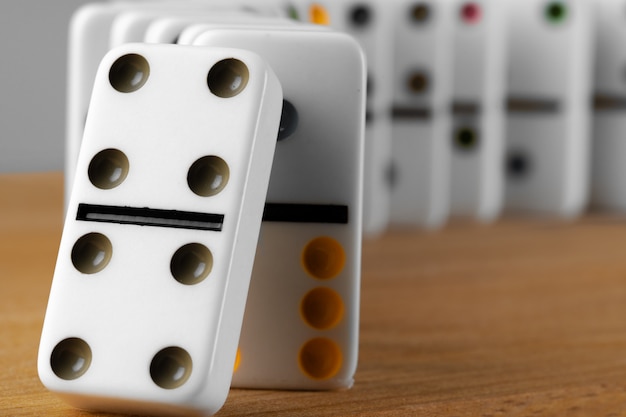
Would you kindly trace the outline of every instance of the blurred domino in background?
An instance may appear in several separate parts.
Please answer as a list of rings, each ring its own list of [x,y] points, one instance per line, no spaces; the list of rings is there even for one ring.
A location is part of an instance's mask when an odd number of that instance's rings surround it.
[[[592,70],[592,10],[589,2],[582,0],[528,0],[524,1],[510,0],[506,3],[509,10],[509,66],[508,91],[506,208],[510,210],[569,217],[578,216],[584,209],[588,200],[590,166],[590,105]]]
[[[392,78],[393,104],[391,111],[393,120],[392,138],[393,160],[391,180],[391,220],[393,224],[433,228],[442,226],[448,218],[450,195],[450,159],[451,147],[448,140],[451,128],[450,104],[452,87],[453,25],[450,1],[415,1],[399,0],[394,2],[395,22],[393,41],[395,53]]]
[[[213,415],[223,404],[230,386],[281,113],[282,91],[276,76],[261,58],[247,51],[164,45],[129,44],[108,53],[98,71],[53,281],[40,344],[38,366],[40,377],[45,386],[76,407],[92,410],[160,415]]]
[[[285,101],[264,216],[240,342],[240,361],[233,378],[233,386],[249,388],[294,389],[326,389],[349,388],[353,383],[358,351],[359,295],[361,244],[363,144],[365,105],[365,61],[359,45],[347,35],[309,25],[265,27],[251,25],[245,28],[205,28],[205,32],[195,38],[194,45],[224,46],[249,49],[263,56],[276,72],[283,87]]]
[[[626,130],[626,80],[624,71],[626,67],[626,52],[623,45],[626,34],[626,27],[624,23],[624,2],[619,0],[594,0],[593,4],[595,20],[596,49],[595,56],[595,90],[592,151],[592,205],[597,208],[615,211],[626,211],[626,141],[624,137]]]
[[[454,1],[453,11],[455,15],[454,34],[454,69],[452,110],[453,118],[450,142],[452,146],[451,165],[451,214],[486,221],[494,220],[501,212],[504,196],[504,184],[502,172],[505,138],[504,111],[506,84],[506,4],[500,0]]]
[[[367,119],[365,139],[364,206],[364,234],[371,236],[384,232],[389,224],[390,212],[390,200],[389,173],[391,161],[391,124],[389,112],[392,97],[391,83],[393,60],[393,16],[394,4],[380,1],[356,2],[349,0],[297,0],[295,4],[301,19],[328,26],[347,33],[355,38],[363,49],[367,58],[367,92]]]

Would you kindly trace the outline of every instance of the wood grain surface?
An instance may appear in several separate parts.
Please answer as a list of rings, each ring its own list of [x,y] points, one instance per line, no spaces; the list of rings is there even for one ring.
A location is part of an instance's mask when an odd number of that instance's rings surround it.
[[[336,392],[305,392],[233,390],[219,416],[520,416],[561,416],[606,417],[626,416],[626,221],[595,214],[568,224],[551,220],[505,219],[489,227],[457,222],[436,233],[397,230],[364,244],[360,362],[354,389]],[[0,175],[0,416],[102,416],[70,408],[40,384],[36,372],[36,351],[62,227],[62,177],[60,173]]]

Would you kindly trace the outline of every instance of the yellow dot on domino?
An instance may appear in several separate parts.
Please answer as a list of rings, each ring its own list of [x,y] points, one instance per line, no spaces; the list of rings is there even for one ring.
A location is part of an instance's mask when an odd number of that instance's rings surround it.
[[[338,373],[341,368],[343,359],[341,351],[338,345],[330,339],[324,338],[317,338],[309,341],[302,346],[299,353],[299,362],[300,368],[304,374],[313,379],[320,380],[330,379]]]
[[[305,247],[302,254],[302,262],[304,270],[313,277],[319,279],[332,279],[341,273],[345,265],[346,257],[345,252],[341,244],[333,238],[327,237],[318,237],[309,242]]]
[[[318,4],[314,4],[310,6],[309,12],[310,22],[321,25],[330,25],[330,17],[328,11],[322,6]]]
[[[240,349],[237,349],[236,355],[233,372],[235,372],[239,369],[241,361],[241,353]]]
[[[332,289],[320,287],[312,290],[306,294],[302,300],[300,307],[301,315],[304,321],[312,327],[318,330],[327,330],[336,326],[342,320],[344,313],[344,304],[340,295]]]

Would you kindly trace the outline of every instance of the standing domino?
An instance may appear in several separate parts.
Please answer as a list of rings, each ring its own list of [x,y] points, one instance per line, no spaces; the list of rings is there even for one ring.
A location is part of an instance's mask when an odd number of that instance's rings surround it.
[[[241,336],[239,365],[233,377],[233,386],[251,388],[292,389],[334,389],[351,387],[356,368],[358,348],[362,178],[365,95],[365,66],[361,49],[351,37],[317,27],[280,25],[276,27],[219,29],[207,30],[195,39],[194,44],[251,49],[265,58],[278,75],[284,90],[284,103],[281,128],[272,170],[266,206]]]
[[[455,23],[454,28],[454,49],[453,114],[451,172],[451,214],[489,221],[498,216],[502,208],[504,195],[504,184],[502,172],[502,161],[504,157],[504,114],[506,69],[505,4],[500,0],[454,0]]]
[[[393,27],[392,14],[393,6],[381,1],[357,2],[350,0],[297,0],[301,17],[308,17],[311,22],[326,25],[352,35],[359,43],[363,49],[367,58],[367,121],[365,137],[364,208],[364,233],[372,236],[382,233],[388,227],[390,216],[390,198],[389,173],[391,162],[391,121],[389,115],[391,96],[390,80],[392,76],[391,70],[393,63],[392,39]]]
[[[506,205],[508,209],[568,217],[577,216],[585,207],[588,199],[590,131],[590,111],[589,100],[591,89],[592,50],[591,11],[588,0],[508,0],[509,58],[507,141],[507,162]]]
[[[393,77],[393,166],[391,202],[391,220],[393,224],[433,228],[441,226],[448,219],[450,195],[450,159],[451,149],[448,138],[451,127],[450,109],[452,76],[452,14],[450,10],[450,1],[423,1],[397,0],[395,4],[396,21],[394,41],[395,55]]]
[[[599,208],[622,212],[626,211],[626,144],[623,136],[626,129],[626,82],[625,78],[626,52],[623,47],[623,41],[626,37],[626,27],[624,23],[624,2],[620,0],[595,0],[593,3],[595,20],[596,40],[595,69],[595,112],[593,121],[592,164],[592,204]]]
[[[92,410],[161,415],[209,415],[217,411],[225,401],[230,385],[281,113],[282,91],[276,76],[262,59],[251,52],[229,49],[130,44],[114,50],[105,57],[97,75],[51,291],[39,349],[38,368],[42,383],[76,407]]]

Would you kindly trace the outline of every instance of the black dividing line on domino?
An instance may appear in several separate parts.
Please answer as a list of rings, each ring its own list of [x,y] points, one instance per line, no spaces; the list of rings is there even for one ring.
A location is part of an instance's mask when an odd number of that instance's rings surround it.
[[[263,215],[263,221],[268,222],[312,223],[327,224],[347,224],[349,220],[348,206],[342,205],[326,205],[304,204],[278,203],[266,203]]]
[[[554,99],[523,97],[509,97],[507,100],[506,107],[509,113],[521,113],[544,114],[556,114],[560,112],[561,106],[559,101]]]
[[[453,101],[451,108],[451,113],[456,116],[476,116],[480,115],[481,111],[481,107],[479,103],[471,102],[457,101]]]
[[[145,208],[98,205],[84,204],[80,203],[75,220],[84,221],[158,227],[212,231],[222,231],[225,216],[220,214],[205,213]]]
[[[426,107],[408,106],[400,106],[394,105],[391,112],[392,119],[397,120],[420,120],[427,121],[432,118],[432,110]]]
[[[597,111],[626,111],[626,97],[622,97],[608,94],[597,93],[593,99],[593,108]]]

